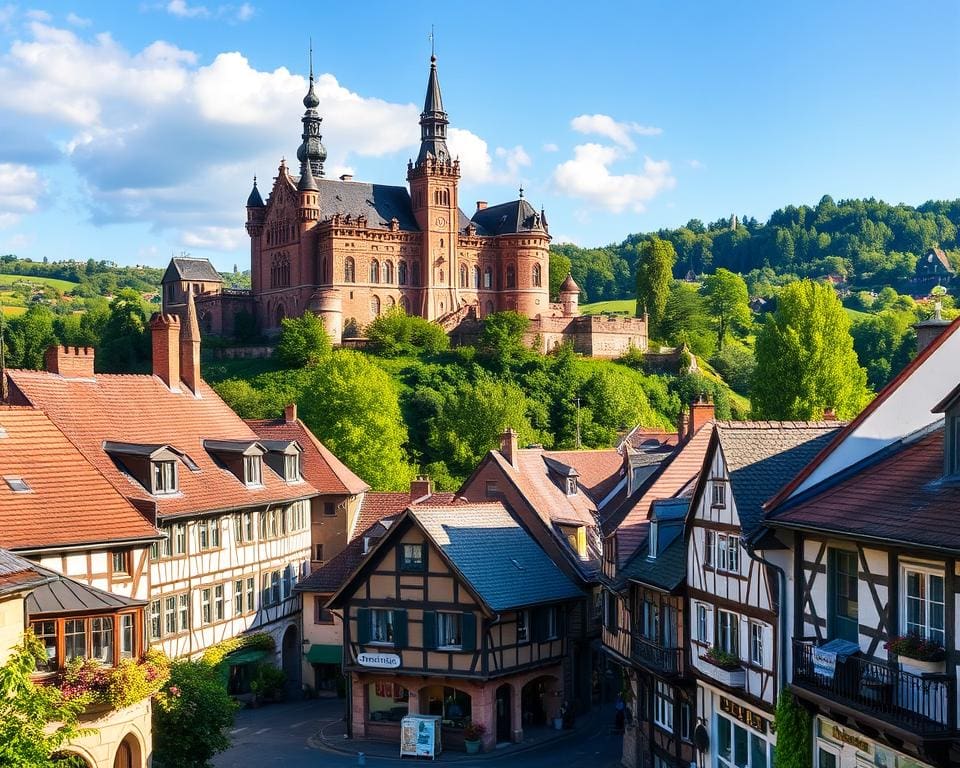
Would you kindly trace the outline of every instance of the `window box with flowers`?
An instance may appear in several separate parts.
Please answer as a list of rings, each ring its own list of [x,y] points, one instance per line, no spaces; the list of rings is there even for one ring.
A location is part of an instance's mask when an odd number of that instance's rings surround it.
[[[736,655],[722,650],[716,647],[711,647],[700,659],[706,668],[706,672],[719,682],[733,688],[742,688],[745,683],[745,671],[740,660]]]
[[[54,680],[68,700],[83,700],[88,707],[116,710],[123,709],[158,693],[169,678],[169,661],[161,652],[149,651],[140,660],[124,659],[115,667],[108,667],[95,660],[78,658],[70,662]]]
[[[916,634],[909,634],[892,638],[883,645],[889,653],[896,654],[905,670],[919,674],[943,674],[945,670],[945,648],[935,641],[926,639]]]

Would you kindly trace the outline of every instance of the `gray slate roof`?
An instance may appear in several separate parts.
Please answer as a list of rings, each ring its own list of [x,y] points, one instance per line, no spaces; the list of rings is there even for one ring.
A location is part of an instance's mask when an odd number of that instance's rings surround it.
[[[492,235],[514,234],[534,231],[542,233],[545,229],[539,215],[531,205],[524,199],[519,199],[514,201],[492,206],[476,211],[471,220],[477,225],[479,231]]]
[[[50,580],[51,576],[41,573],[36,564],[4,549],[0,549],[0,595],[21,592],[41,585]]]
[[[686,547],[684,537],[680,534],[654,559],[648,558],[647,546],[641,546],[618,575],[620,581],[634,581],[649,585],[669,592],[677,588],[685,581],[686,571]]]
[[[88,612],[109,611],[145,605],[145,601],[130,598],[110,593],[38,567],[41,573],[57,575],[56,579],[34,589],[25,600],[27,613],[31,616],[63,614],[77,612]]]
[[[162,283],[181,280],[194,280],[210,282],[223,282],[222,278],[207,258],[197,258],[173,257],[162,279]]]
[[[763,504],[770,499],[825,447],[843,425],[835,422],[718,422],[716,432],[726,463],[743,534],[749,538],[763,521]]]
[[[458,504],[446,507],[411,507],[408,512],[492,611],[501,611],[550,602],[580,598],[584,595],[499,502],[479,504]]]

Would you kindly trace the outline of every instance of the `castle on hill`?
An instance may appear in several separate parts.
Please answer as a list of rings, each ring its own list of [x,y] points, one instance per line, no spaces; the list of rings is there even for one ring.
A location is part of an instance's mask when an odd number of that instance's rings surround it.
[[[443,106],[435,56],[431,57],[424,107],[420,116],[421,138],[418,156],[407,163],[407,187],[361,182],[347,175],[328,179],[324,167],[326,157],[312,69],[304,102],[298,176],[282,160],[265,202],[255,180],[246,204],[246,229],[250,238],[251,290],[229,289],[207,259],[173,257],[163,277],[163,312],[182,313],[189,292],[193,294],[204,334],[234,336],[238,315],[248,313],[265,336],[277,333],[283,320],[310,311],[320,316],[334,343],[338,343],[393,307],[438,323],[456,338],[470,339],[486,315],[512,309],[532,319],[528,341],[545,351],[568,339],[584,354],[614,358],[631,347],[647,349],[646,321],[638,318],[593,318],[578,315],[578,288],[571,278],[564,284],[559,303],[551,304],[548,290],[550,236],[546,215],[522,197],[492,206],[480,200],[469,218],[459,206],[460,164],[446,146],[448,118]]]

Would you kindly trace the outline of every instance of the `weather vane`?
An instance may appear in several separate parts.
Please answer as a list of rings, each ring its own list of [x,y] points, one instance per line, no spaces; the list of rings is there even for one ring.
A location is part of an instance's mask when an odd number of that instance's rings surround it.
[[[428,37],[431,45],[431,58],[435,58],[435,41],[434,26],[435,25],[431,24],[431,31]]]

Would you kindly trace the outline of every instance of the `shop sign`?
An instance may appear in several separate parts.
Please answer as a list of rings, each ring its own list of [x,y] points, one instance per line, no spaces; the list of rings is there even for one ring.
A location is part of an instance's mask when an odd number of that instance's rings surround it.
[[[391,653],[359,653],[357,657],[358,664],[365,667],[383,669],[392,669],[399,668],[401,664],[401,660],[399,655]]]
[[[832,738],[838,742],[852,746],[860,751],[869,755],[871,752],[871,744],[869,741],[858,734],[841,729],[838,725],[833,725],[830,734]]]
[[[720,699],[720,709],[724,712],[755,730],[761,733],[767,734],[768,720],[746,707],[721,696]]]

